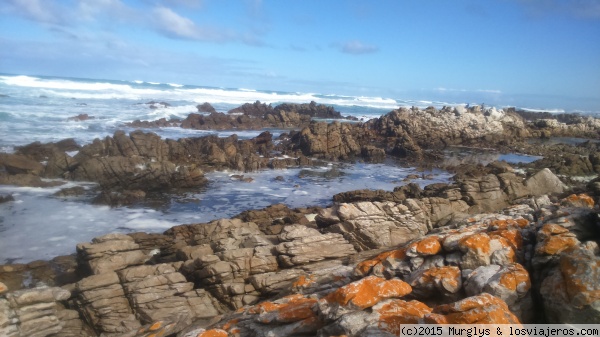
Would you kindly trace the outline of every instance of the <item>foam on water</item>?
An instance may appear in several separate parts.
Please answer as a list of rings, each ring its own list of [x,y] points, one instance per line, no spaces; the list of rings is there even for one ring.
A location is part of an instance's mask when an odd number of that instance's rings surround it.
[[[337,165],[307,169],[311,174],[300,175],[301,169],[271,170],[243,174],[255,181],[248,183],[231,179],[231,174],[242,174],[238,172],[217,172],[206,175],[210,182],[206,188],[177,195],[171,201],[156,209],[141,206],[114,208],[89,204],[89,197],[77,198],[58,198],[51,195],[62,188],[78,185],[72,182],[60,187],[46,188],[22,188],[11,186],[0,186],[0,194],[12,194],[16,201],[0,204],[0,264],[10,261],[20,263],[74,253],[76,244],[89,241],[94,237],[113,232],[127,233],[140,231],[149,232],[161,232],[173,226],[185,223],[196,223],[231,217],[245,210],[263,208],[275,203],[283,203],[291,207],[302,207],[314,205],[324,206],[330,203],[332,195],[345,191],[364,188],[392,190],[396,186],[403,184],[402,180],[408,175],[421,173],[409,168],[402,168],[392,164],[373,164]],[[419,179],[415,181],[423,186],[430,183],[447,181],[450,175],[438,170],[432,180]],[[333,169],[337,170],[334,176],[326,176]],[[94,185],[83,184],[87,189]]]

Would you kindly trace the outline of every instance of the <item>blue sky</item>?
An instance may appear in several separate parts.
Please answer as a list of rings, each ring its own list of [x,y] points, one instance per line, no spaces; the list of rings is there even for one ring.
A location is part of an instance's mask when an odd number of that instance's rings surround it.
[[[250,0],[1,0],[0,5],[0,72],[18,74],[171,82],[211,86],[375,96],[390,98],[452,101],[600,111],[600,0],[425,0],[421,1],[385,0],[376,1]]]

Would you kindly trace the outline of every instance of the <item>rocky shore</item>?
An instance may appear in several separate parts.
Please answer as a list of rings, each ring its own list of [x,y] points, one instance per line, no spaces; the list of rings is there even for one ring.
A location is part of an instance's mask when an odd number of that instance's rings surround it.
[[[24,264],[0,265],[0,336],[155,336],[397,336],[402,323],[486,323],[507,324],[530,323],[600,323],[600,272],[599,181],[600,163],[595,142],[541,146],[528,143],[528,139],[555,136],[582,136],[598,138],[599,121],[586,118],[544,123],[534,116],[491,108],[400,109],[365,123],[316,122],[312,118],[333,118],[333,111],[310,104],[270,107],[256,102],[228,114],[225,122],[199,114],[211,129],[238,117],[261,119],[251,127],[264,128],[265,116],[307,116],[306,125],[275,138],[267,130],[251,140],[210,136],[172,140],[138,130],[127,135],[121,132],[81,147],[71,140],[47,144],[34,143],[0,156],[0,184],[39,186],[61,183],[50,178],[98,182],[98,200],[117,206],[141,200],[149,192],[206,185],[205,171],[229,169],[240,171],[306,166],[318,160],[360,160],[377,162],[392,156],[413,164],[434,165],[443,155],[443,149],[451,145],[482,146],[544,155],[542,160],[515,169],[504,162],[452,167],[456,174],[450,183],[420,187],[414,183],[398,186],[393,191],[373,190],[349,191],[332,196],[332,204],[294,210],[282,205],[247,211],[229,219],[173,227],[163,233],[108,234],[77,245],[75,255]],[[577,182],[571,176],[592,176],[589,181]],[[302,117],[289,124],[297,128]]]

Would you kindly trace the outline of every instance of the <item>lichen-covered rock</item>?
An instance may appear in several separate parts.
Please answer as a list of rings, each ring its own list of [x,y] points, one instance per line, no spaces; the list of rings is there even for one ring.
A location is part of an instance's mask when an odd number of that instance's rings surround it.
[[[521,324],[518,319],[509,309],[506,303],[497,297],[486,293],[480,295],[469,297],[451,304],[440,305],[434,308],[432,313],[425,315],[420,322],[428,324]]]
[[[421,302],[415,300],[409,301],[395,299],[379,303],[373,307],[373,311],[379,314],[378,328],[397,336],[401,335],[401,326],[404,324],[417,324],[423,317],[431,312],[432,308]]]
[[[558,266],[552,269],[547,277],[543,280],[540,291],[543,300],[547,318],[552,323],[574,323],[585,324],[596,323],[600,321],[600,258],[592,253],[584,249],[577,249],[561,254]]]
[[[593,198],[586,194],[581,193],[583,194],[573,194],[560,201],[563,206],[572,207],[593,208],[595,204],[595,202]]]
[[[578,245],[579,241],[576,237],[576,235],[572,233],[567,229],[559,225],[551,223],[547,223],[537,233],[536,255],[555,255]]]
[[[531,282],[528,271],[521,265],[516,263],[503,266],[495,265],[485,266],[479,267],[471,272],[467,277],[465,288],[467,295],[474,296],[483,293],[487,293],[495,296],[503,300],[509,307],[512,312],[523,322],[530,322],[532,318],[532,301],[530,292]]]
[[[409,283],[413,289],[413,293],[421,298],[424,298],[438,296],[447,298],[452,297],[460,291],[462,287],[462,283],[461,272],[459,268],[455,266],[444,266],[440,267],[434,267],[425,269],[421,269],[414,272],[409,276]]]
[[[411,286],[402,280],[396,279],[387,280],[383,278],[375,276],[368,276],[358,281],[351,283],[336,290],[325,297],[320,302],[322,312],[329,312],[324,308],[328,306],[334,311],[341,306],[350,309],[363,309],[371,307],[380,301],[387,298],[398,298],[409,294],[412,290]]]
[[[442,247],[439,241],[439,238],[435,236],[428,236],[426,238],[416,242],[411,243],[406,250],[406,255],[411,257],[424,256],[436,255],[441,251]]]

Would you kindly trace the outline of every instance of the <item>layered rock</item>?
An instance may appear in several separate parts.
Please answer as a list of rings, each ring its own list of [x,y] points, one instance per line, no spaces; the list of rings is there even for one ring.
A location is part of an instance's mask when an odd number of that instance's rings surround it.
[[[0,296],[0,335],[10,337],[43,337],[61,333],[61,336],[93,336],[92,332],[87,329],[79,319],[79,315],[77,311],[65,309],[60,302],[68,299],[71,295],[70,291],[55,287],[43,287],[13,291],[6,293],[7,288],[0,282]]]

